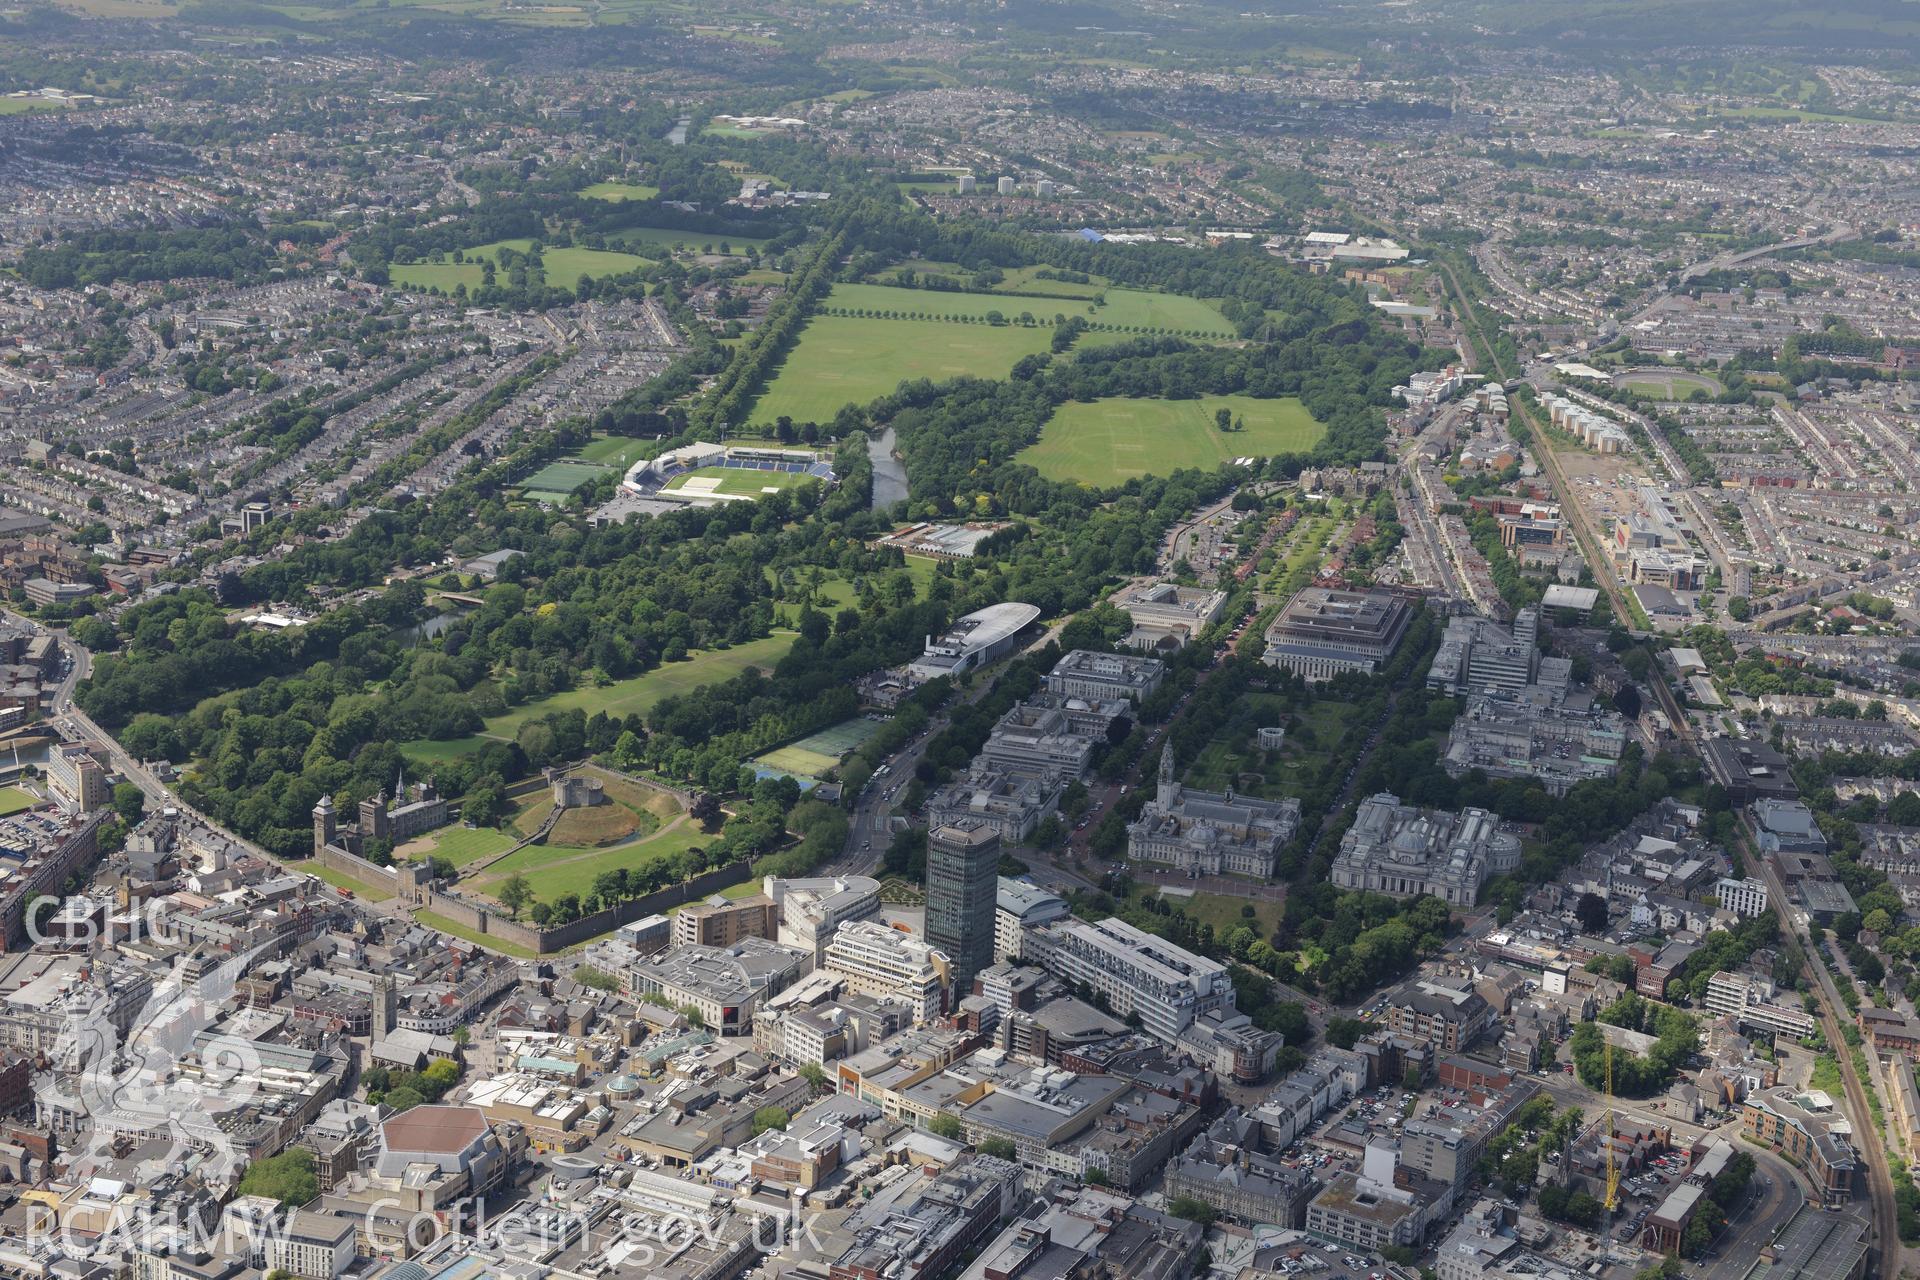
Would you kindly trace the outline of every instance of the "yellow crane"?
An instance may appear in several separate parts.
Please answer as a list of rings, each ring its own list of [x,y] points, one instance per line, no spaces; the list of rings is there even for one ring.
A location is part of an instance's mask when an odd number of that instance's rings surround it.
[[[1612,1076],[1612,1041],[1606,1041],[1604,1050],[1606,1107],[1603,1138],[1606,1160],[1606,1178],[1604,1208],[1609,1215],[1615,1212],[1618,1206],[1619,1171],[1616,1162],[1612,1141],[1614,1134],[1614,1122]]]

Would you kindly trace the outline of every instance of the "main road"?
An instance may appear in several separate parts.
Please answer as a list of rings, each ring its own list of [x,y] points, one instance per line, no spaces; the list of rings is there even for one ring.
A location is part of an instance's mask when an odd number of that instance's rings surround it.
[[[887,777],[871,780],[852,811],[847,842],[840,856],[817,869],[818,876],[870,874],[879,862],[891,837],[892,799],[908,785],[930,742],[949,722],[944,714],[931,718],[924,730],[886,761]],[[1024,657],[1056,641],[1067,620],[1063,618],[1046,627],[1040,636],[1024,647],[1016,657]],[[988,695],[995,681],[976,672],[973,683],[961,696],[961,702],[969,705]]]
[[[62,630],[49,629],[32,619],[0,609],[12,621],[35,632],[50,635],[68,657],[68,670],[47,706],[48,720],[68,737],[96,744],[107,753],[112,770],[139,787],[147,799],[149,808],[172,807],[192,817],[197,822],[238,847],[270,861],[272,857],[252,842],[220,825],[180,799],[117,742],[115,738],[80,709],[74,699],[75,688],[92,672],[92,654]]]

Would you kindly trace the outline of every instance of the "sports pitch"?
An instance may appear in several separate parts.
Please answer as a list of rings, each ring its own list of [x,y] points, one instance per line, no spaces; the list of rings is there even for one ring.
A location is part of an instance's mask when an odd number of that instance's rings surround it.
[[[548,464],[523,482],[522,489],[568,494],[581,485],[597,480],[608,474],[609,468],[599,464],[575,461],[559,461]]]
[[[772,471],[727,467],[703,467],[676,476],[662,487],[667,491],[691,495],[712,494],[727,496],[760,496],[764,493],[790,487],[814,478],[803,473]]]
[[[849,754],[875,735],[882,726],[873,721],[857,717],[827,728],[756,758],[753,763],[802,777],[817,778],[835,767]]]
[[[1108,488],[1140,475],[1168,475],[1182,468],[1209,468],[1241,456],[1270,456],[1310,449],[1325,432],[1297,398],[1261,399],[1236,395],[1183,400],[1109,398],[1061,405],[1043,428],[1040,440],[1015,456],[1048,478]],[[1223,408],[1245,421],[1245,431],[1221,432],[1215,424],[1215,413]]]
[[[784,414],[798,421],[828,421],[846,404],[863,404],[895,390],[902,381],[924,378],[939,381],[965,376],[1003,378],[1022,357],[1049,351],[1052,330],[1045,326],[964,324],[947,321],[904,321],[824,315],[812,319],[751,415],[753,424],[769,424]]]
[[[581,189],[580,196],[616,202],[651,199],[659,195],[658,187],[646,184],[632,184],[607,181],[593,184]]]
[[[597,437],[581,449],[576,457],[568,460],[613,467],[624,471],[654,446],[654,442],[648,440],[615,436]]]

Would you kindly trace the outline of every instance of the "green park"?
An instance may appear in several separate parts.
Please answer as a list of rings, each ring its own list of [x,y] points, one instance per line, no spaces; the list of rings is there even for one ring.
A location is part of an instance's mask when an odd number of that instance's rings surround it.
[[[1110,398],[1062,404],[1044,426],[1039,440],[1016,456],[1050,479],[1107,487],[1144,475],[1167,475],[1180,468],[1208,468],[1241,456],[1269,456],[1310,449],[1325,432],[1297,398],[1261,399],[1236,395],[1179,400]],[[1221,431],[1217,415],[1226,411],[1233,429]]]

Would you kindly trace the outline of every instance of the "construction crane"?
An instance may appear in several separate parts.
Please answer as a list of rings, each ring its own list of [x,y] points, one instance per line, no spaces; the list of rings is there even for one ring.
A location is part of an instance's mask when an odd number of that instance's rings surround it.
[[[1613,1047],[1611,1041],[1607,1041],[1604,1048],[1606,1109],[1604,1142],[1606,1155],[1606,1180],[1604,1206],[1609,1216],[1618,1209],[1619,1171],[1616,1162],[1613,1144],[1614,1128],[1612,1073]]]

